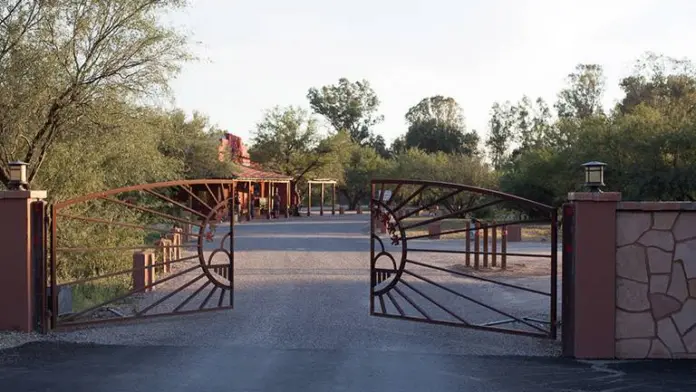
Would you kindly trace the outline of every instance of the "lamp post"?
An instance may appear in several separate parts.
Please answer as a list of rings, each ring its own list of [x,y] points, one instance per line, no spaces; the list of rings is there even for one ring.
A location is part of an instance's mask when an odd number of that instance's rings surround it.
[[[585,187],[589,188],[590,192],[602,193],[600,187],[605,186],[604,179],[604,171],[606,166],[606,163],[596,161],[592,161],[584,164],[582,166],[585,170]]]
[[[27,163],[20,161],[15,161],[8,164],[10,171],[10,180],[8,186],[10,190],[27,190],[28,186],[27,179]]]

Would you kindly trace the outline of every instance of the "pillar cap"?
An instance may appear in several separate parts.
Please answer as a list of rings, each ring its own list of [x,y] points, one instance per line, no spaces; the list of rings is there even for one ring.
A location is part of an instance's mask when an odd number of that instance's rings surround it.
[[[47,199],[47,191],[33,190],[10,190],[8,191],[0,191],[0,199]]]
[[[569,192],[567,198],[570,201],[582,201],[605,202],[616,202],[621,201],[621,193],[619,192]]]

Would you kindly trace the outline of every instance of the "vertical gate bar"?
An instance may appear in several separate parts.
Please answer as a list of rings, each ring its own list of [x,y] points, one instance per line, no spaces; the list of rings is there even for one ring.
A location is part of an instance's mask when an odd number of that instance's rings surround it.
[[[483,228],[483,266],[484,268],[488,268],[489,262],[488,264],[489,258],[488,245],[489,237],[489,225],[486,221],[482,224]]]
[[[574,350],[574,322],[573,317],[574,313],[572,307],[574,302],[573,291],[573,254],[574,250],[573,237],[573,224],[574,216],[573,205],[567,202],[563,207],[561,226],[562,232],[562,283],[561,322],[562,328],[561,337],[564,356],[573,356]]]
[[[41,279],[42,301],[41,308],[37,310],[40,312],[41,328],[41,333],[48,333],[48,319],[46,310],[48,306],[48,273],[49,249],[52,249],[51,243],[51,236],[49,235],[50,215],[50,205],[46,203],[44,205],[44,213],[42,227],[44,237],[43,240],[43,252],[42,256],[43,260],[41,267]]]
[[[502,226],[502,230],[501,235],[502,233],[501,246],[501,270],[505,270],[507,266],[507,226]]]
[[[479,261],[480,236],[480,225],[479,221],[475,221],[475,229],[474,257],[474,267],[477,271],[480,268]]]
[[[57,236],[57,211],[53,205],[51,208],[51,259],[49,265],[50,265],[51,295],[51,328],[57,328],[58,310],[58,302],[57,275],[56,266],[57,262],[56,258]]]
[[[471,221],[467,222],[467,230],[465,233],[465,249],[466,253],[465,258],[465,263],[467,267],[470,267],[471,255],[470,256],[471,248]]]
[[[374,206],[375,185],[373,181],[371,184],[371,189],[369,205],[370,213],[369,211],[370,217],[370,289],[369,297],[370,301],[369,308],[370,315],[374,315],[374,288],[376,284],[375,281],[375,267],[374,263],[375,251],[374,226],[373,222]]]
[[[550,322],[550,338],[555,340],[557,337],[557,279],[558,268],[557,261],[558,248],[557,244],[558,238],[557,234],[558,229],[557,225],[558,223],[557,218],[558,220],[557,210],[553,209],[551,216],[551,282],[550,280],[551,287]]]
[[[308,192],[307,211],[307,215],[308,217],[311,216],[311,204],[312,190],[312,186],[311,182],[308,182]]]
[[[34,201],[30,203],[30,220],[31,224],[30,239],[31,274],[32,298],[32,320],[31,325],[33,331],[39,331],[43,329],[43,318],[42,316],[46,297],[45,282],[45,275],[46,229],[46,221],[45,217],[46,205],[44,201]]]
[[[491,245],[492,258],[491,263],[492,267],[497,267],[497,236],[498,228],[495,221],[491,222],[493,223]]]
[[[325,184],[323,183],[321,184],[320,205],[320,216],[322,216],[324,215],[324,211],[325,193]]]
[[[229,241],[230,241],[228,249],[229,249],[229,265],[228,278],[230,286],[230,292],[229,297],[230,303],[230,307],[234,308],[234,270],[233,272],[235,258],[234,239],[234,229],[235,223],[234,212],[236,207],[234,203],[234,195],[230,193],[228,201],[230,206],[229,210],[230,220],[230,227],[229,232],[230,236]],[[236,189],[236,184],[237,183],[233,182],[233,189]]]
[[[331,211],[332,209],[332,215],[335,215],[336,195],[336,185],[334,182],[332,185],[332,206]]]

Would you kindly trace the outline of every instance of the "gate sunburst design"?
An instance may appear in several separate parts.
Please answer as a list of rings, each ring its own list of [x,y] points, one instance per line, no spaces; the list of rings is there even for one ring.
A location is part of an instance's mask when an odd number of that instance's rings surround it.
[[[55,328],[233,308],[234,222],[234,196],[236,180],[189,180],[146,184],[100,192],[56,203],[51,208],[47,293],[48,307],[45,318]]]
[[[371,214],[371,266],[370,314],[376,316],[555,339],[557,335],[558,224],[556,208],[508,194],[487,189],[451,183],[413,180],[376,179],[372,181]],[[508,251],[505,236],[509,227],[519,227],[524,225],[546,226],[550,237],[546,242],[516,245],[519,249]],[[548,271],[542,276],[513,276],[518,272],[504,266],[512,260],[522,260],[538,269]],[[479,249],[481,228],[485,228],[483,251]],[[499,245],[497,232],[502,232],[503,240]],[[476,268],[472,270],[470,262],[475,257]],[[470,246],[472,239],[477,243],[473,251]],[[498,258],[502,259],[502,270],[498,262]],[[479,268],[481,258],[485,268]],[[501,276],[494,279],[486,274]],[[535,248],[528,251],[525,246]]]

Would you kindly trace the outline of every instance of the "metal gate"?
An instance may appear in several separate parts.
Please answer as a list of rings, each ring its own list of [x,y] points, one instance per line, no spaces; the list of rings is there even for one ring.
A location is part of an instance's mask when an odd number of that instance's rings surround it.
[[[190,180],[139,185],[95,193],[53,204],[50,209],[47,278],[42,303],[46,304],[42,323],[44,330],[83,325],[233,308],[234,224],[234,193],[237,183],[232,180]]]
[[[557,334],[558,224],[556,208],[516,196],[482,188],[442,182],[381,179],[372,181],[371,214],[371,254],[370,314],[376,316],[556,339]],[[540,232],[538,241],[513,241],[530,227]]]

